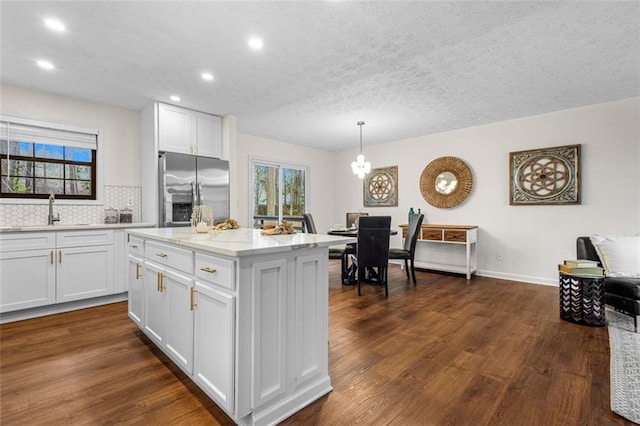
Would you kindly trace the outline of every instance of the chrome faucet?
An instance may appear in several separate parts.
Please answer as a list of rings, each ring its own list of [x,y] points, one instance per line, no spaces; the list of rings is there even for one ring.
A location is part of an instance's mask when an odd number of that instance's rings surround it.
[[[54,216],[53,211],[53,205],[55,201],[55,197],[52,191],[49,196],[49,206],[48,221],[48,225],[54,225],[55,222],[60,222],[60,217],[58,212],[58,214]]]

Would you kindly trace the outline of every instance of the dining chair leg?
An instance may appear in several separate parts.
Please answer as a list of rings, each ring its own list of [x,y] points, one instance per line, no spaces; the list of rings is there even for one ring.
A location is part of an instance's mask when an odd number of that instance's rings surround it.
[[[388,298],[388,279],[387,272],[388,268],[387,267],[383,267],[381,273],[383,277],[384,281],[384,283],[385,297]]]
[[[410,278],[409,271],[408,261],[406,258],[404,261],[405,266],[405,270],[407,278],[408,279]]]
[[[416,283],[416,279],[415,270],[414,259],[411,259],[411,272],[414,285],[415,287]]]

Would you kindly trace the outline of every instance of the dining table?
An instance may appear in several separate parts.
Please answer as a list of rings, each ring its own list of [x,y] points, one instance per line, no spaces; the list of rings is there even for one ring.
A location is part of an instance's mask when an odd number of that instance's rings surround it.
[[[342,283],[348,285],[353,285],[357,283],[357,256],[352,254],[348,256],[346,270],[342,272]],[[332,228],[326,233],[330,235],[353,237],[357,238],[358,234],[358,228],[342,228],[338,229]],[[372,270],[366,275],[375,281],[377,274]],[[398,234],[398,230],[390,229],[390,237]],[[356,243],[348,243],[356,246]],[[349,258],[351,261],[349,264]]]

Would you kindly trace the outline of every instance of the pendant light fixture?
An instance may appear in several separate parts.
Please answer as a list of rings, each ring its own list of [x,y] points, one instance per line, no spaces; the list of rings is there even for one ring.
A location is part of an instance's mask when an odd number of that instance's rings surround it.
[[[364,121],[360,121],[356,124],[360,127],[360,153],[357,157],[357,160],[351,163],[353,173],[357,175],[361,179],[363,179],[365,175],[369,173],[371,169],[371,164],[369,161],[365,161],[364,155],[362,153],[362,127],[365,123]]]

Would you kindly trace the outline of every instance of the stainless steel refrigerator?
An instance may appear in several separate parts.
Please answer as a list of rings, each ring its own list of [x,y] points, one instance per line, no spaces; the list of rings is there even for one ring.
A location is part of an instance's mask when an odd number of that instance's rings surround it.
[[[189,226],[192,211],[197,205],[209,206],[212,210],[215,223],[219,223],[229,218],[230,201],[229,184],[229,166],[227,161],[211,158],[183,154],[169,153],[159,153],[159,218],[158,222],[160,227]]]

